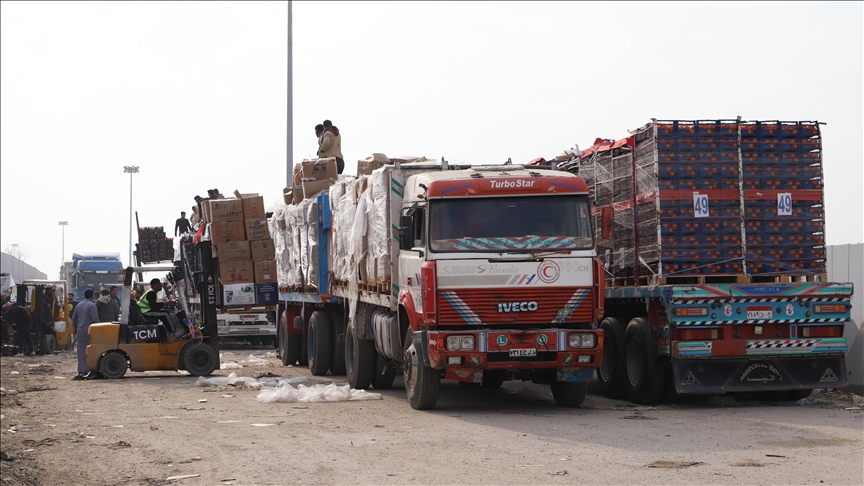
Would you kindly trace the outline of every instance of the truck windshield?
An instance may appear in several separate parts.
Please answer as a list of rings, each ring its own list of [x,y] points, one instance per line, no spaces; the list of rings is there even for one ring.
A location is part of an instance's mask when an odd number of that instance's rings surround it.
[[[584,195],[556,195],[552,196],[535,196],[443,199],[430,201],[429,247],[432,252],[478,252],[501,251],[512,252],[546,250],[574,250],[589,249],[593,247],[588,197]]]

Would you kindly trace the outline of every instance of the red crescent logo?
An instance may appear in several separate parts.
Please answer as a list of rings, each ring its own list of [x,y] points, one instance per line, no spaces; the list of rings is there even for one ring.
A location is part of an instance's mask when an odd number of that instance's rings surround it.
[[[542,262],[538,268],[538,276],[541,281],[548,284],[554,283],[559,278],[560,274],[560,269],[558,265],[555,261],[549,260]]]

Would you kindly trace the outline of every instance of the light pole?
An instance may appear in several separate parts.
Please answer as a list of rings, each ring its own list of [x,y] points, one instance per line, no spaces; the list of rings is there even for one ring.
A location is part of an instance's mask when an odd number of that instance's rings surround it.
[[[292,187],[293,183],[293,80],[293,58],[292,1],[288,0],[288,38],[287,75],[287,140],[286,155],[287,176],[286,187]]]
[[[129,266],[133,265],[132,258],[132,213],[133,215],[132,206],[132,175],[139,172],[139,166],[124,166],[124,173],[130,173],[130,202],[129,225],[129,257],[128,264]]]
[[[69,225],[68,224],[68,221],[59,221],[58,223],[62,228],[61,252],[61,263],[65,261],[65,226]]]

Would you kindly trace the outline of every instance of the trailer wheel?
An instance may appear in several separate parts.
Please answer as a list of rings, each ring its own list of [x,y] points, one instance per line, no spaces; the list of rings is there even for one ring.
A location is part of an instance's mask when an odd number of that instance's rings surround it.
[[[375,355],[375,366],[371,384],[376,390],[391,389],[394,382],[397,370],[392,364],[392,363],[380,354],[376,352]]]
[[[331,337],[331,326],[327,314],[322,311],[315,311],[310,318],[307,343],[308,347],[308,363],[311,374],[315,376],[325,376],[330,366],[331,356],[331,352],[333,347]]]
[[[193,376],[204,376],[209,375],[215,370],[218,360],[218,356],[213,348],[209,345],[202,342],[194,342],[187,344],[184,348],[184,352],[182,352],[185,369]]]
[[[285,337],[285,352],[282,356],[282,360],[283,364],[290,365],[298,364],[301,354],[301,349],[303,345],[303,334],[287,334]]]
[[[375,355],[376,353],[373,340],[361,340],[357,339],[354,331],[354,325],[352,321],[347,327],[345,336],[346,346],[345,344],[346,354],[345,360],[348,382],[351,388],[360,389],[366,389],[370,386],[374,373]]]
[[[441,375],[439,371],[424,365],[419,359],[414,343],[412,330],[409,328],[406,332],[404,345],[403,368],[406,394],[411,407],[416,410],[425,410],[434,408],[439,391]]]
[[[330,366],[331,373],[334,375],[346,375],[345,348],[346,344],[344,326],[344,316],[340,309],[330,315],[332,327],[332,332],[331,334],[333,343],[332,362]]]
[[[627,379],[626,375],[625,352],[624,325],[618,318],[608,317],[601,322],[601,329],[605,334],[602,360],[597,372],[600,389],[607,398],[622,398],[626,396],[625,383]]]
[[[572,408],[581,406],[586,398],[587,392],[588,382],[560,382],[556,381],[550,384],[554,402],[560,407],[567,407]]]
[[[625,335],[626,351],[626,369],[627,379],[626,383],[627,395],[632,402],[639,404],[652,404],[658,402],[664,390],[665,373],[663,367],[658,365],[656,347],[650,339],[649,327],[646,319],[639,317],[631,320],[626,329]]]
[[[102,357],[98,365],[100,373],[107,379],[117,379],[121,378],[125,375],[128,366],[126,357],[121,353],[117,351],[110,351]]]
[[[306,332],[302,334],[297,334],[300,342],[299,347],[298,366],[308,366],[309,362],[308,355],[307,336]]]

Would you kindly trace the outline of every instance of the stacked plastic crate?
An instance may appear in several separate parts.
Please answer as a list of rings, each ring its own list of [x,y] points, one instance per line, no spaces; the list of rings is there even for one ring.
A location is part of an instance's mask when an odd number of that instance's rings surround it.
[[[739,183],[739,146],[737,121],[717,120],[676,121],[655,121],[636,133],[636,149],[637,207],[639,238],[640,274],[687,275],[726,275],[743,273],[743,256]]]
[[[747,274],[785,273],[790,274],[825,273],[824,226],[821,141],[818,121],[755,121],[742,123],[740,129]]]

